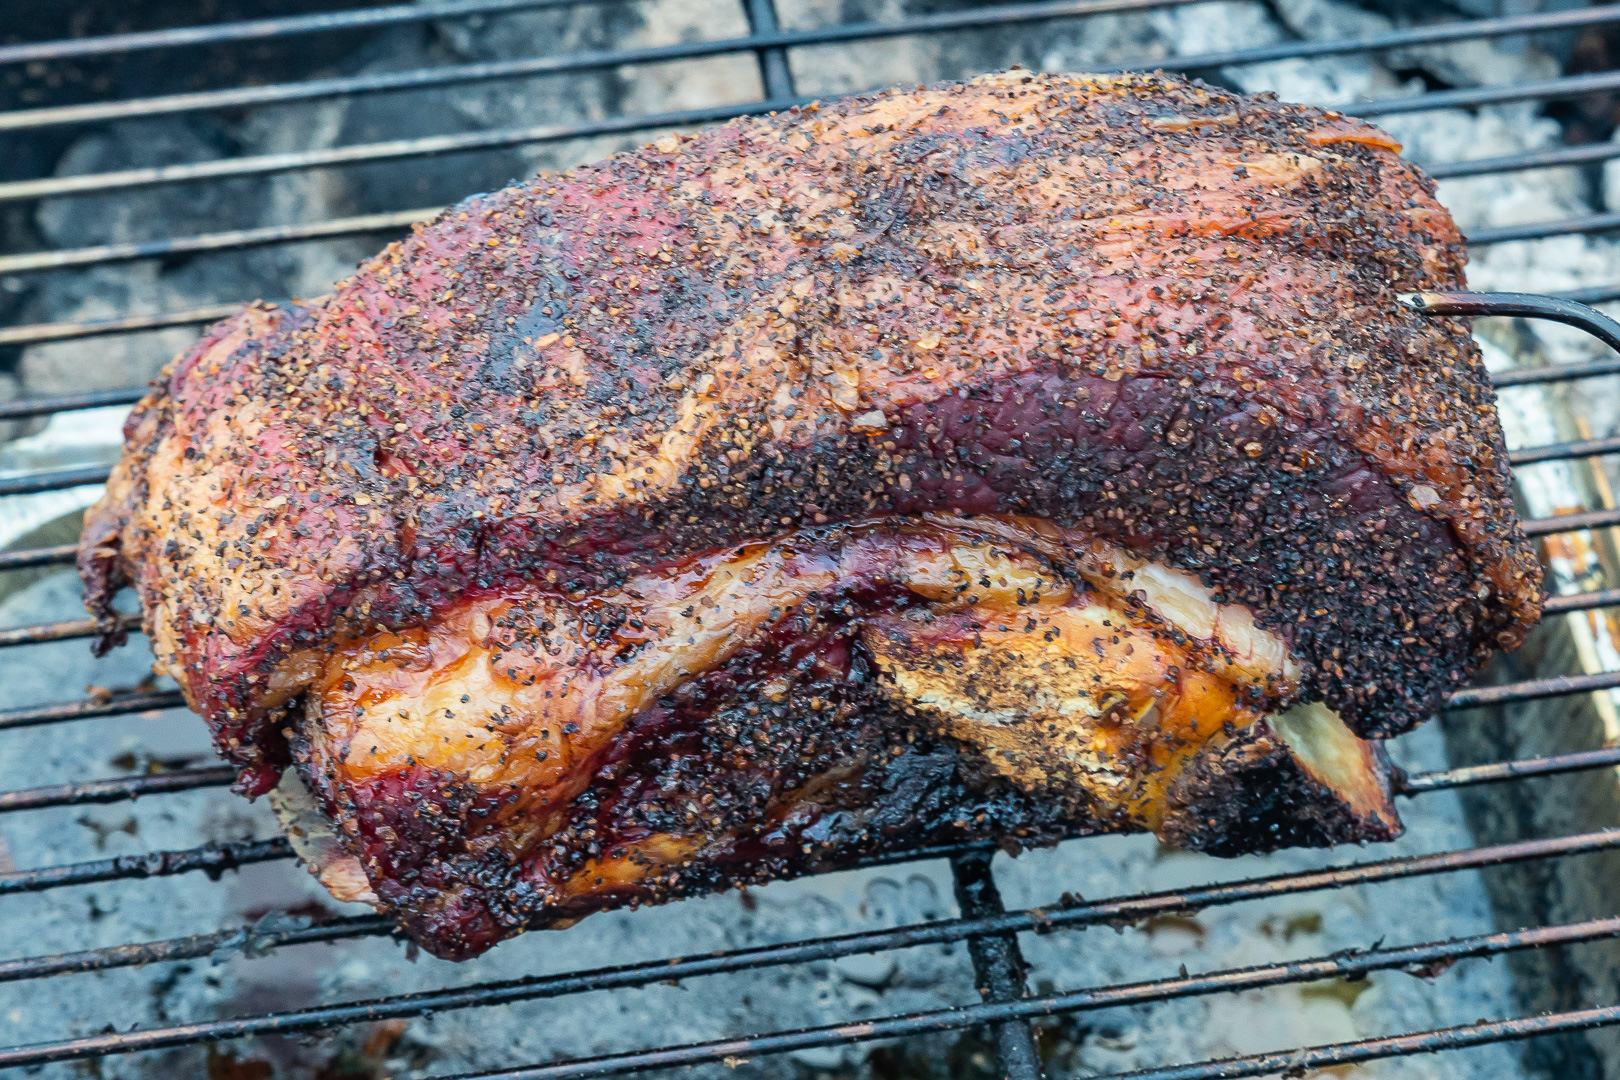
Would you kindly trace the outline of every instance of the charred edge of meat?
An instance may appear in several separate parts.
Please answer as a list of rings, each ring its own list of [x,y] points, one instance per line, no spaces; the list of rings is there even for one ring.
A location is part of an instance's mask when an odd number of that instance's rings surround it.
[[[1169,801],[1177,808],[1162,824],[1158,837],[1169,846],[1223,857],[1268,852],[1287,847],[1324,847],[1349,842],[1383,842],[1396,839],[1403,831],[1393,802],[1393,769],[1380,742],[1358,740],[1327,707],[1313,703],[1261,720],[1250,739],[1236,741],[1207,756],[1176,783]]]

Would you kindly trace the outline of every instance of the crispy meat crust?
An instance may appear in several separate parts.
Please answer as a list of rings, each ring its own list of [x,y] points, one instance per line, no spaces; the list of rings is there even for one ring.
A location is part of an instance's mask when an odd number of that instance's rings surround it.
[[[1043,518],[1191,574],[1287,643],[1300,669],[1291,700],[1327,701],[1362,735],[1391,735],[1425,718],[1491,649],[1514,646],[1539,614],[1539,567],[1515,520],[1491,390],[1464,320],[1429,320],[1395,303],[1397,291],[1460,287],[1464,248],[1429,183],[1384,134],[1354,119],[1160,76],[1041,76],[1017,72],[743,120],[469,200],[385,251],[325,299],[292,306],[255,305],[211,329],[136,409],[107,495],[88,517],[79,560],[91,604],[115,642],[111,595],[134,582],[158,659],[208,721],[247,794],[266,792],[290,761],[286,718],[340,639],[430,625],[457,604],[522,586],[577,600],[701,554],[829,523],[938,512]]]

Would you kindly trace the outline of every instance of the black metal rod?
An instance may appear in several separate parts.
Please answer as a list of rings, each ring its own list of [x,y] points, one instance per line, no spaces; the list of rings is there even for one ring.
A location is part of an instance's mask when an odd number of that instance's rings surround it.
[[[1398,793],[1409,796],[1434,791],[1541,776],[1555,775],[1620,765],[1620,746],[1535,758],[1434,771],[1404,776],[1397,785]]]
[[[279,837],[271,840],[207,845],[194,849],[155,852],[39,868],[0,873],[0,895],[45,891],[55,888],[117,880],[139,879],[202,871],[213,877],[241,865],[292,857],[292,851],[286,839]]]
[[[1225,1080],[1274,1074],[1294,1075],[1378,1059],[1444,1051],[1586,1029],[1620,1023],[1620,1005],[1509,1020],[1484,1021],[1407,1035],[1363,1040],[1260,1055],[1098,1076],[1094,1080]]]
[[[975,935],[1032,932],[1099,924],[1129,924],[1160,914],[1191,911],[1256,899],[1620,848],[1620,830],[1605,831],[1392,859],[1292,874],[1011,913],[970,920],[948,920],[892,930],[861,933],[584,972],[513,979],[305,1009],[0,1049],[0,1067],[38,1064],[205,1042],[256,1034],[287,1034],[364,1022],[579,993],[624,988],[772,965],[830,959],[841,956],[958,941]],[[959,1026],[970,1026],[1104,1004],[1044,1007],[1052,998],[977,1006],[981,1010],[1008,1010],[1002,1013],[943,1012],[963,1018]],[[1159,993],[1139,1000],[1162,1000]],[[1558,929],[1521,934],[1559,933]],[[822,1031],[849,1031],[843,1026]]]
[[[1602,213],[1540,222],[1476,229],[1464,239],[1471,249],[1502,243],[1542,239],[1556,236],[1599,233],[1620,229],[1620,213]]]
[[[238,303],[213,305],[167,313],[131,316],[117,319],[69,323],[28,324],[0,329],[0,346],[26,345],[150,331],[207,324],[232,315],[244,305]]]
[[[69,394],[43,396],[0,402],[0,420],[30,417],[68,411],[132,404],[145,395],[148,387],[126,387]]]
[[[792,98],[797,92],[786,48],[781,46],[754,49],[766,99]],[[778,33],[781,28],[774,0],[741,0],[751,36],[764,36]]]
[[[1573,381],[1581,379],[1620,374],[1620,356],[1587,363],[1550,365],[1542,367],[1518,369],[1491,374],[1491,382],[1497,388]],[[1616,288],[1616,298],[1620,300],[1620,288]]]
[[[1547,100],[1609,91],[1620,87],[1620,70],[1558,77],[1550,79],[1438,91],[1384,98],[1342,106],[1339,110],[1347,114],[1367,118],[1451,108],[1464,108],[1531,100]]]
[[[1015,933],[968,937],[968,947],[975,974],[976,989],[984,1000],[992,1002],[1018,1001],[1028,997],[1026,967]],[[967,853],[951,860],[954,890],[962,916],[968,919],[992,917],[1006,912],[992,874],[993,851]],[[1041,1080],[1044,1073],[1032,1026],[1027,1019],[1014,1019],[991,1025],[991,1034],[1004,1080]]]
[[[1103,14],[1174,7],[1204,0],[1035,0],[903,18],[889,22],[865,22],[703,41],[442,66],[150,97],[22,110],[0,113],[0,132],[236,108],[303,102],[372,93],[406,91],[482,82],[539,77],[638,64],[669,62],[742,52],[784,50],[794,47],[1033,23]]]
[[[1425,164],[1423,169],[1433,179],[1450,179],[1537,169],[1597,163],[1620,157],[1620,143],[1604,142],[1582,144],[1489,157]]]
[[[0,479],[0,496],[26,494],[65,489],[85,485],[105,483],[111,471],[110,466],[86,466],[77,468],[56,470],[15,477]]]
[[[1577,440],[1510,451],[1508,457],[1510,464],[1517,466],[1537,463],[1620,453],[1620,437]]]
[[[0,711],[0,731],[60,722],[124,715],[133,713],[186,707],[183,694],[177,691],[152,691],[118,695]]]
[[[1433,316],[1514,316],[1546,319],[1577,327],[1600,339],[1611,348],[1620,351],[1620,322],[1591,307],[1560,297],[1514,292],[1431,292],[1400,294],[1399,302],[1420,313]]]
[[[1448,694],[1445,708],[1453,710],[1542,699],[1580,693],[1620,688],[1620,672],[1601,672],[1592,674],[1557,676],[1528,680],[1497,686],[1465,689]]]
[[[1399,969],[1420,972],[1454,964],[1459,960],[1620,936],[1620,919],[1598,919],[1564,926],[1487,935],[1390,949],[1376,948],[1356,953],[1052,994],[1014,1002],[986,1004],[893,1016],[864,1022],[803,1029],[518,1068],[458,1074],[440,1080],[576,1080],[752,1057],[815,1047],[943,1032],[981,1024],[1255,989],[1330,978],[1361,978],[1373,971]],[[1287,1053],[1255,1056],[1276,1065],[1243,1075],[1287,1071],[1293,1059]]]
[[[84,248],[0,255],[0,275],[28,273],[148,259],[247,249],[260,246],[338,238],[407,229],[412,224],[431,219],[441,211],[442,207],[362,215],[320,222],[227,231],[216,233],[149,241],[101,245]]]
[[[0,629],[0,648],[92,637],[99,633],[96,620],[88,619],[70,620],[5,629]],[[142,621],[139,615],[126,614],[119,617],[119,627],[128,632],[142,632]]]
[[[9,551],[0,551],[0,571],[15,570],[50,565],[71,564],[76,560],[77,547],[74,543],[47,547]]]
[[[1557,515],[1551,517],[1527,520],[1521,524],[1526,536],[1536,537],[1583,530],[1609,527],[1620,525],[1620,509],[1612,508],[1592,511]]]
[[[1588,304],[1608,303],[1620,299],[1620,286],[1612,285],[1596,286],[1561,292],[1554,294],[1561,297]]]
[[[370,915],[335,919],[315,925],[282,929],[259,924],[156,942],[132,944],[10,960],[0,960],[0,983],[67,974],[73,974],[208,957],[225,950],[239,949],[249,955],[261,955],[277,947],[387,935],[392,929],[392,921],[382,916]]]
[[[1543,604],[1543,616],[1589,610],[1600,607],[1620,605],[1620,588],[1609,588],[1585,593],[1551,596]]]
[[[0,46],[0,65],[121,54],[167,48],[202,46],[328,32],[373,28],[404,23],[600,3],[608,0],[449,0],[315,14],[239,21]]]
[[[54,807],[107,803],[132,800],[145,795],[181,792],[202,788],[227,786],[235,780],[236,771],[231,766],[186,769],[150,775],[63,784],[0,793],[0,813]]]

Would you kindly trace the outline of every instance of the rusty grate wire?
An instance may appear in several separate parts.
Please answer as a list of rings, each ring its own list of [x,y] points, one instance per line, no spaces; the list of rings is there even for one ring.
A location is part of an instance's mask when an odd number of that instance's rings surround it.
[[[1053,1015],[1388,970],[1437,969],[1457,960],[1620,937],[1620,917],[1396,947],[1382,947],[1278,964],[1032,995],[1024,982],[1016,935],[1112,925],[1268,897],[1620,850],[1620,829],[1348,864],[1321,870],[1026,910],[1004,910],[988,870],[990,850],[979,844],[902,851],[871,863],[949,858],[961,914],[954,919],[621,966],[439,989],[379,998],[0,1048],[0,1067],[34,1066],[268,1034],[308,1033],[350,1025],[949,942],[967,942],[983,1001],[969,1006],[559,1062],[467,1076],[519,1078],[599,1077],[862,1041],[987,1026],[1007,1077],[1030,1080],[1041,1074],[1030,1022]],[[633,49],[615,49],[0,113],[0,133],[514,79],[739,54],[757,59],[764,96],[760,101],[567,124],[538,125],[2,183],[0,203],[21,203],[308,170],[335,169],[698,124],[798,105],[793,50],[911,35],[939,35],[1197,4],[1205,0],[1054,0],[981,6],[884,22],[783,30],[772,0],[742,0],[748,35]],[[599,2],[595,0],[439,0],[432,2],[0,47],[0,66],[247,41]],[[1327,1067],[1620,1023],[1620,1004],[1131,1073],[1132,1080],[1203,1080]],[[1620,25],[1620,3],[1570,11],[1433,23],[1357,38],[1299,41],[1154,61],[1151,66],[1193,73],[1248,64]],[[294,927],[243,926],[169,939],[0,961],[0,983],[206,957],[223,948],[251,945],[255,954],[282,946],[389,934],[387,919],[365,915]],[[0,255],[0,275],[18,275],[398,231],[437,210],[421,209],[119,245]],[[166,851],[0,873],[0,894],[35,892],[78,884],[202,872],[214,876],[248,863],[293,857],[284,839]],[[61,784],[0,793],[0,814],[155,796],[229,784],[228,767],[193,767],[145,776]],[[1363,117],[1514,102],[1551,101],[1620,88],[1620,71],[1376,99],[1343,109]],[[1405,796],[1620,765],[1619,746],[1403,776],[1398,791]],[[229,304],[103,320],[0,327],[0,347],[202,326],[235,310]],[[0,711],[0,731],[180,706],[177,692],[146,691]],[[1620,143],[1607,142],[1431,165],[1434,177],[1477,176],[1620,159]],[[1620,689],[1620,672],[1525,680],[1453,693],[1450,710]],[[1620,230],[1620,213],[1476,230],[1470,245]],[[0,403],[0,420],[132,403],[142,389],[113,389]],[[107,469],[87,466],[0,479],[0,496],[44,492],[104,482]],[[1503,372],[1494,378],[1500,387],[1555,383],[1620,373],[1620,356],[1584,364]],[[1554,443],[1512,452],[1514,466],[1620,454],[1620,437]],[[0,648],[90,636],[88,619],[0,630]],[[1620,511],[1605,509],[1531,520],[1526,530],[1537,536],[1620,525]],[[0,571],[72,562],[71,545],[0,552]],[[1620,606],[1620,588],[1552,598],[1548,615]],[[1565,294],[1588,304],[1620,299],[1619,284]]]

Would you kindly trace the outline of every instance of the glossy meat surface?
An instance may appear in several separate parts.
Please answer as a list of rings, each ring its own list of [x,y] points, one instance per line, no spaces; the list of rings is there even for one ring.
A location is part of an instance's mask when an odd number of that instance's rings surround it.
[[[1539,613],[1539,569],[1514,517],[1492,395],[1465,325],[1403,310],[1396,292],[1460,286],[1462,247],[1453,223],[1386,135],[1358,121],[1157,76],[1040,76],[1016,72],[736,122],[468,201],[381,254],[327,298],[291,307],[254,306],[210,331],[131,417],[124,460],[86,526],[80,562],[97,613],[124,582],[138,586],[159,664],[179,681],[251,795],[282,785],[335,830],[309,856],[336,891],[374,898],[439,953],[466,956],[504,935],[603,906],[824,866],[907,839],[1151,827],[1173,842],[1223,851],[1389,835],[1396,827],[1377,747],[1353,737],[1394,734],[1423,719],[1492,649],[1514,645]]]

